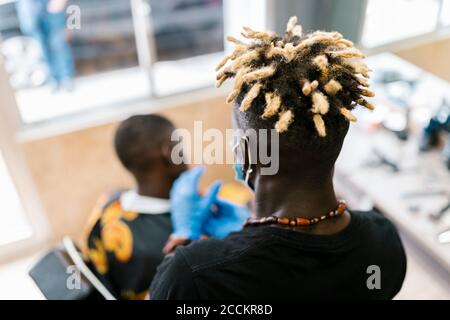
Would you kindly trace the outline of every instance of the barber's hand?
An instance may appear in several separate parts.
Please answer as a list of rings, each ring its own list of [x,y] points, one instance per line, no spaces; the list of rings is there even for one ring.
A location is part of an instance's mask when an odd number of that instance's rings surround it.
[[[208,193],[202,197],[198,191],[199,181],[204,172],[204,167],[200,166],[191,170],[184,172],[174,183],[170,193],[171,212],[171,216],[173,227],[172,239],[181,239],[192,240],[200,238],[202,231],[202,227],[210,214],[211,209],[216,200],[217,194],[221,186],[221,182],[215,182],[209,189]]]
[[[211,237],[218,239],[222,239],[226,237],[229,233],[241,230],[246,219],[250,217],[250,211],[246,207],[240,206],[224,200],[217,199],[215,203],[215,209],[209,216],[204,225],[203,229],[203,233]]]

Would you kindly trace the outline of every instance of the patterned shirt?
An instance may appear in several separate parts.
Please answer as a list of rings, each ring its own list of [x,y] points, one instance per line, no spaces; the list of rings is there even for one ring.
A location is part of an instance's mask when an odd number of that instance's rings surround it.
[[[164,257],[162,249],[172,231],[172,227],[169,212],[160,213],[164,199],[159,199],[137,196],[144,199],[138,207],[142,207],[142,203],[156,204],[156,212],[152,212],[152,208],[147,208],[146,212],[140,212],[125,210],[122,201],[124,194],[131,191],[119,191],[100,199],[88,223],[84,253],[92,268],[99,278],[117,299],[137,300],[144,299],[148,293],[148,289],[158,266]]]

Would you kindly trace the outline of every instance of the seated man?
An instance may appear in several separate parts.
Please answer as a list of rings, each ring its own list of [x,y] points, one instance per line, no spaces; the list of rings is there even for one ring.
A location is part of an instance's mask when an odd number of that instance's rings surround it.
[[[304,35],[294,16],[289,22],[284,36],[244,28],[243,35],[248,39],[247,43],[231,38],[239,46],[218,67],[223,67],[230,58],[234,62],[218,74],[219,84],[230,77],[235,76],[234,88],[227,100],[234,103],[234,121],[244,134],[237,148],[243,156],[237,173],[255,193],[255,217],[247,221],[243,229],[220,240],[214,238],[199,240],[199,228],[210,215],[210,210],[189,181],[199,173],[197,169],[183,174],[175,183],[171,195],[174,231],[168,249],[172,250],[159,267],[151,286],[152,299],[343,299],[392,299],[401,288],[406,273],[406,256],[395,226],[389,220],[375,212],[359,212],[347,210],[344,202],[337,200],[333,185],[334,166],[349,128],[349,121],[357,120],[350,111],[358,105],[373,109],[365,97],[374,95],[368,88],[368,68],[360,59],[363,55],[337,32],[318,32]],[[275,175],[264,174],[268,164],[255,157],[252,151],[272,141],[253,140],[246,133],[252,130],[271,130],[274,127],[279,134],[279,170]],[[224,216],[221,226],[231,219]]]
[[[171,151],[172,147],[171,134],[174,129],[173,124],[167,119],[157,115],[141,115],[131,117],[120,124],[115,135],[115,149],[118,157],[123,165],[133,176],[135,180],[135,189],[114,192],[99,202],[88,224],[87,232],[85,254],[93,266],[98,276],[115,297],[119,299],[142,299],[147,295],[149,286],[158,265],[163,259],[162,249],[172,231],[169,200],[169,192],[173,182],[186,168],[185,164],[177,165],[171,161]]]

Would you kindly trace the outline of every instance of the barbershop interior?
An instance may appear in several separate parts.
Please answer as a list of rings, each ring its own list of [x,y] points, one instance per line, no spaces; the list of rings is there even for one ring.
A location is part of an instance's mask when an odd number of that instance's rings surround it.
[[[272,298],[286,297],[249,281],[268,271],[297,277],[295,267],[308,268],[309,279],[315,279],[318,268],[334,277],[328,288],[325,279],[294,284],[309,288],[285,290],[295,297],[319,297],[344,288],[346,298],[375,298],[401,300],[450,300],[450,0],[0,0],[0,300],[77,300],[96,299],[119,300],[217,298]],[[277,212],[257,213],[278,206],[267,204],[275,197],[263,183],[293,180],[273,192],[283,199],[315,199],[327,183],[318,181],[301,196],[302,177],[309,182],[305,167],[329,167],[310,150],[327,150],[329,143],[318,149],[312,141],[330,141],[340,122],[350,125],[338,157],[329,176],[339,206],[318,219],[300,208],[325,208],[331,195],[324,191],[324,205],[299,204],[285,224]],[[250,162],[249,140],[229,141],[228,131],[237,127],[268,128],[267,122],[279,135],[281,177],[262,176],[264,165]],[[307,244],[316,236],[323,243],[336,236],[336,247],[350,232],[350,227],[371,230],[352,238],[353,249],[318,254],[305,250],[289,260],[274,255],[289,252],[271,246],[282,232],[306,234]],[[266,264],[262,249],[235,248],[234,259],[207,267],[224,246],[237,246],[232,233],[263,236],[262,228],[278,230],[280,234],[259,242],[271,255]],[[187,282],[199,296],[184,288],[185,265],[197,254],[203,265],[191,265]],[[284,135],[292,137],[293,145],[308,146],[296,152],[285,152]],[[369,265],[354,280],[348,277],[347,268]],[[367,224],[351,225],[362,212],[372,212]],[[352,217],[347,227],[338,228],[345,214]],[[175,265],[177,255],[193,256]],[[381,280],[371,278],[373,272],[381,272]],[[239,158],[237,151],[243,144],[244,156]],[[315,138],[302,140],[303,131]],[[339,230],[323,236],[329,228]]]

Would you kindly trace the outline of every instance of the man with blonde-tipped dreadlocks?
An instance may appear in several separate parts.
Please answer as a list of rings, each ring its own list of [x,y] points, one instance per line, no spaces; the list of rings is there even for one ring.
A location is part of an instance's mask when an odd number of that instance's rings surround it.
[[[217,68],[218,86],[228,79],[234,78],[234,85],[226,101],[233,104],[234,123],[245,133],[250,129],[263,130],[276,130],[279,134],[279,171],[274,175],[263,175],[265,163],[252,161],[252,143],[256,143],[244,135],[238,147],[245,156],[237,173],[255,193],[255,215],[245,223],[242,230],[231,234],[223,240],[211,239],[204,240],[186,239],[189,245],[179,246],[160,266],[151,287],[152,299],[232,299],[303,298],[326,299],[343,298],[392,299],[401,288],[406,268],[406,259],[402,244],[395,227],[389,220],[374,212],[359,212],[347,210],[345,202],[337,200],[333,185],[334,164],[339,154],[350,123],[357,120],[351,111],[359,105],[371,110],[374,106],[366,99],[373,96],[368,80],[370,69],[362,62],[363,54],[337,32],[316,32],[304,35],[294,16],[289,20],[284,36],[245,28],[242,33],[245,41],[228,37],[237,47],[221,61]],[[172,189],[172,198],[193,208],[192,199]],[[199,218],[199,213],[193,209],[191,222]],[[180,216],[175,210],[172,214],[175,219]]]

